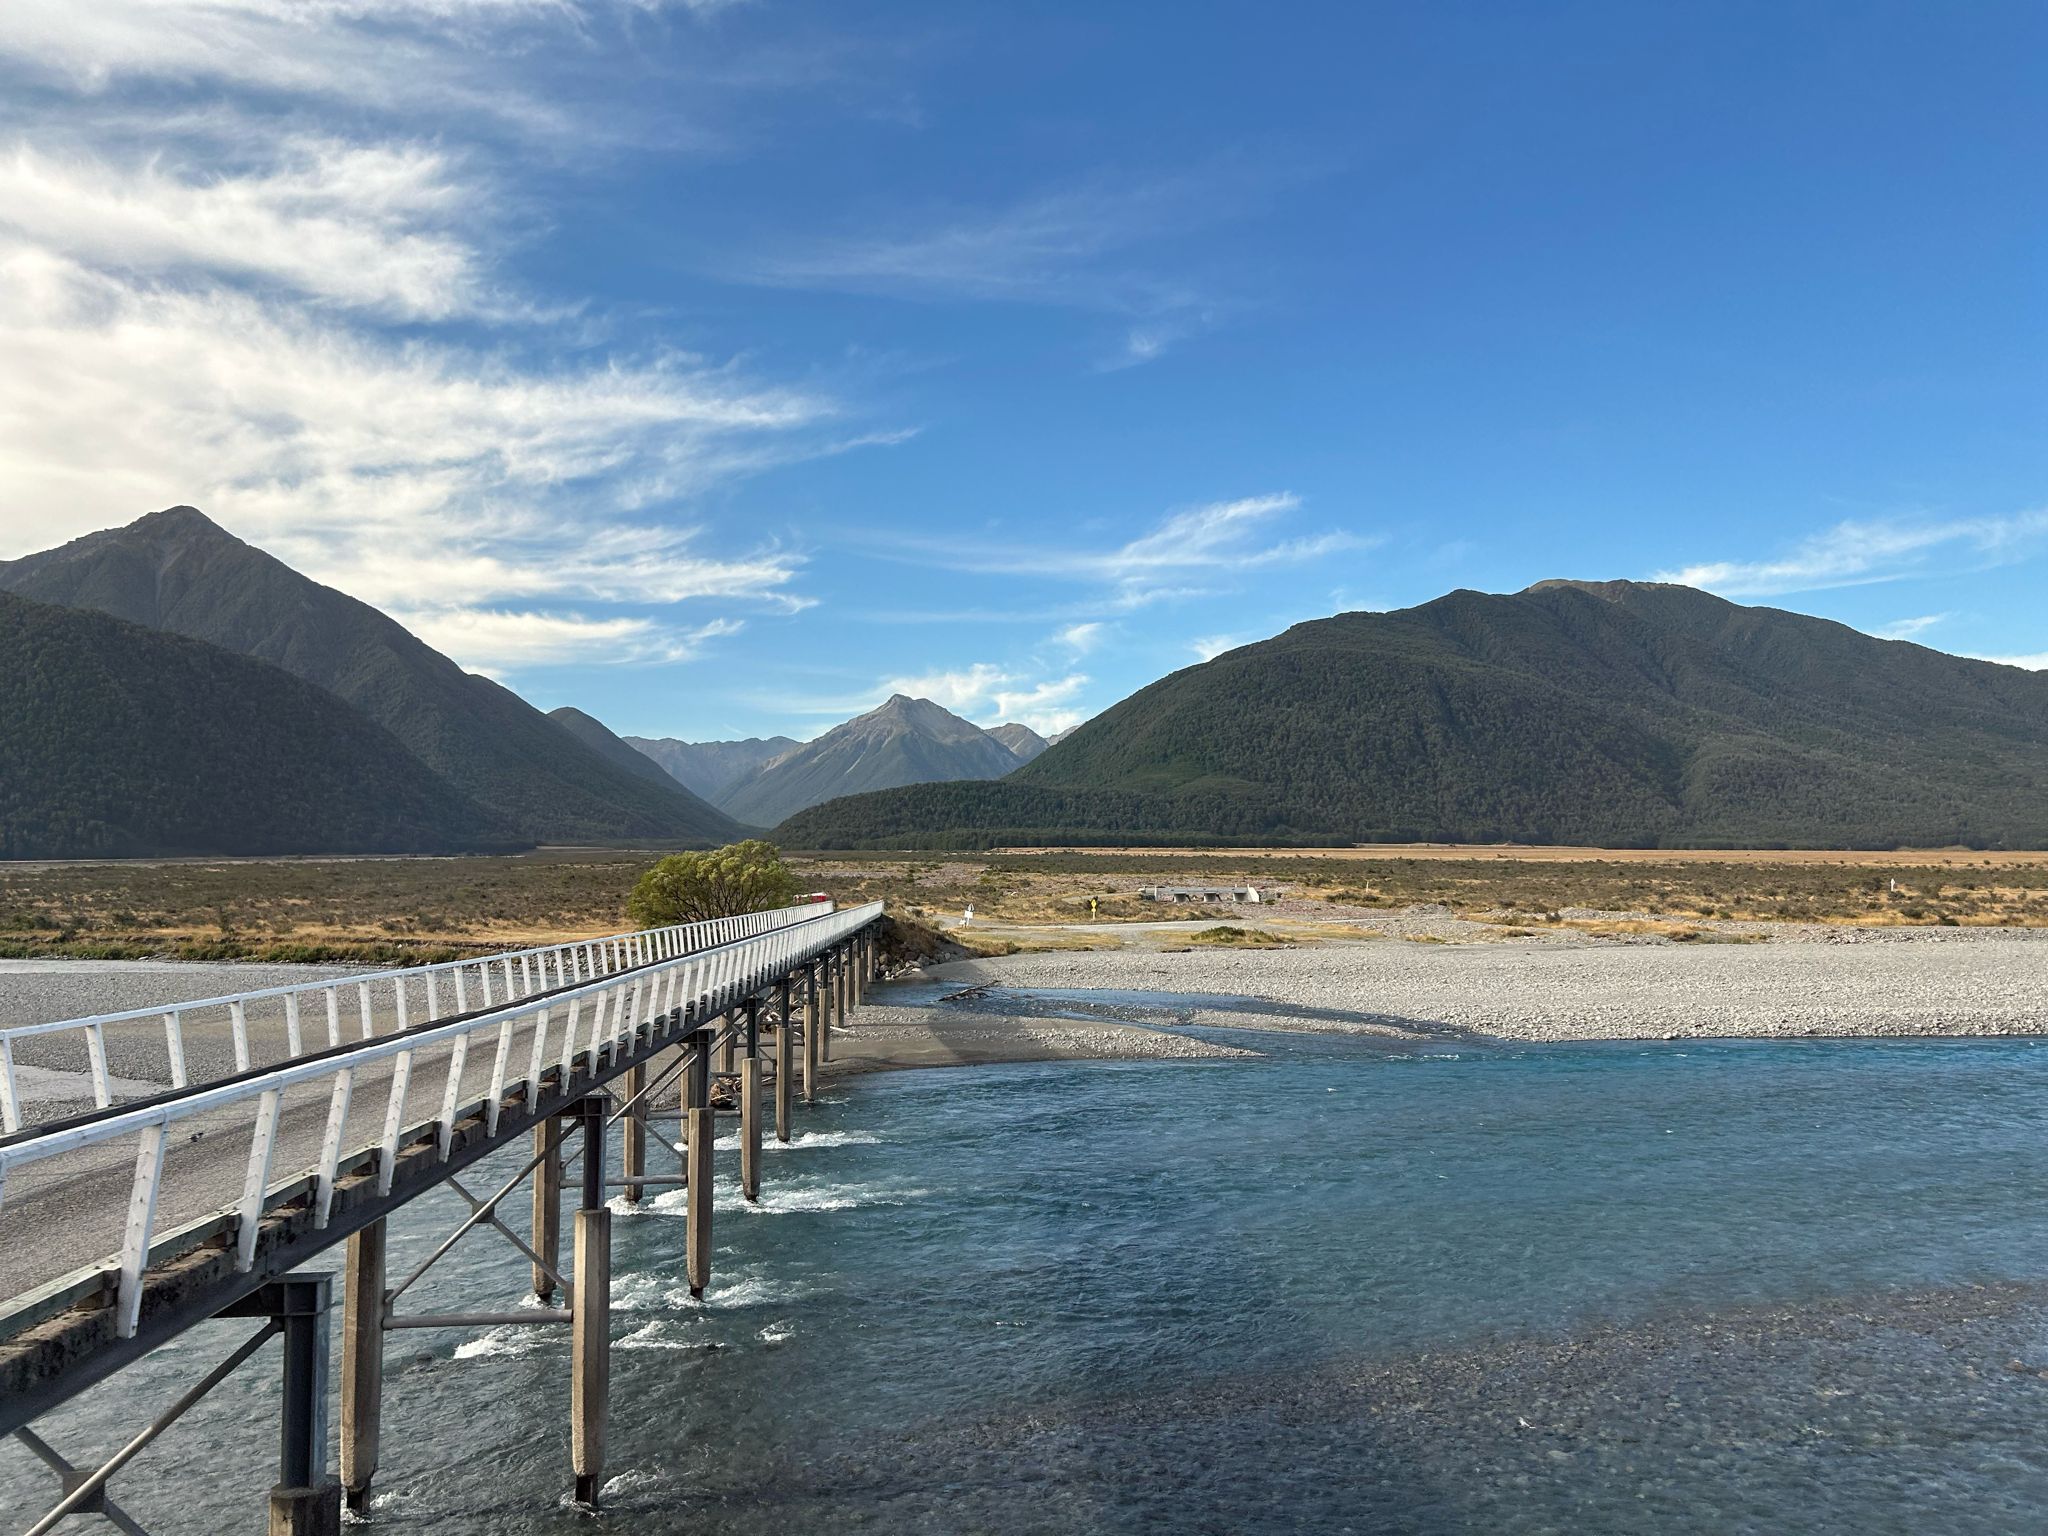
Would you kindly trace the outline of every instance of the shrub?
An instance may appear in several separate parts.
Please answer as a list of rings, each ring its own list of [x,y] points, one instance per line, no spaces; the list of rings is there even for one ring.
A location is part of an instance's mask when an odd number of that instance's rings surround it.
[[[798,882],[775,846],[761,840],[748,840],[707,852],[679,853],[664,858],[638,878],[628,902],[629,920],[646,929],[771,909],[792,904],[798,893]]]

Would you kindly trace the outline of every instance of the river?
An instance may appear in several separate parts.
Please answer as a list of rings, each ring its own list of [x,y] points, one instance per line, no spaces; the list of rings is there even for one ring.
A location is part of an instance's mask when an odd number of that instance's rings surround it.
[[[638,1533],[875,1532],[2000,1532],[2041,1528],[2048,1495],[2048,1043],[2030,1040],[1654,1043],[1396,1048],[1345,1038],[1216,1029],[1210,1037],[1263,1051],[1259,1061],[1036,1064],[897,1073],[834,1084],[790,1148],[770,1148],[762,1207],[738,1207],[731,1146],[722,1147],[715,1276],[705,1305],[686,1300],[679,1194],[616,1220],[615,1305],[653,1313],[617,1323],[606,1526]],[[390,1335],[377,1527],[495,1535],[589,1529],[567,1502],[567,1329]],[[116,1495],[158,1534],[256,1528],[274,1463],[275,1355],[266,1352],[115,1481]],[[105,1451],[227,1349],[245,1325],[212,1324],[38,1425],[78,1462]],[[500,1307],[524,1286],[525,1261],[489,1234],[470,1236],[402,1305]],[[392,1274],[404,1274],[461,1215],[441,1193],[394,1218]],[[54,1481],[11,1444],[0,1450],[0,1501],[15,1529],[54,1498]]]

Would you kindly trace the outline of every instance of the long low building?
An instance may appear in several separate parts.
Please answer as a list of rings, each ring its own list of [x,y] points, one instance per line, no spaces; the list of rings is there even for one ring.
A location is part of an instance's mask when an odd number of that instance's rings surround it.
[[[1164,902],[1197,903],[1264,903],[1275,899],[1280,894],[1277,889],[1247,886],[1157,886],[1142,888],[1139,893],[1141,899]]]

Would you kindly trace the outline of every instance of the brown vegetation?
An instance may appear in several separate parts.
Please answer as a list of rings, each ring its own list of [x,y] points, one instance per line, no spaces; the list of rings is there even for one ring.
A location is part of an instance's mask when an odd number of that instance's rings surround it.
[[[1280,885],[1288,894],[1279,913],[1323,927],[1425,905],[1497,924],[1503,933],[1568,926],[1588,933],[1707,937],[1706,920],[1909,926],[2013,924],[2048,927],[2048,856],[1951,852],[1880,855],[1757,853],[1694,855],[1516,850],[1407,850],[1177,853],[1053,852],[936,857],[911,855],[791,856],[800,885],[848,902],[884,899],[893,913],[931,925],[974,908],[977,919],[1051,927],[1032,947],[1115,943],[1119,923],[1161,919],[1244,920],[1246,909],[1154,905],[1136,895],[1143,884],[1185,878]],[[632,884],[657,855],[615,850],[558,849],[509,858],[200,861],[155,863],[0,864],[0,954],[393,961],[437,958],[621,929]],[[971,931],[947,936],[977,949],[989,943]]]

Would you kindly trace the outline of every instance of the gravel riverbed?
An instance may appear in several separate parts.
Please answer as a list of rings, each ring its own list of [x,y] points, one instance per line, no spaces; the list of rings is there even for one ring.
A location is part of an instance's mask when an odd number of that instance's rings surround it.
[[[1535,1041],[1733,1036],[2048,1035],[2048,929],[1813,930],[1746,944],[1504,941],[1468,944],[1382,942],[1322,944],[1271,950],[1067,951],[952,962],[929,971],[930,978],[964,987],[990,983],[1002,994],[1043,990],[1247,997],[1278,1004],[1268,1022],[1295,1027],[1357,1029],[1372,1020]],[[1257,1018],[1196,1006],[1193,1022],[1244,1026]]]

